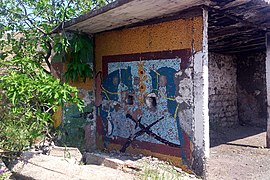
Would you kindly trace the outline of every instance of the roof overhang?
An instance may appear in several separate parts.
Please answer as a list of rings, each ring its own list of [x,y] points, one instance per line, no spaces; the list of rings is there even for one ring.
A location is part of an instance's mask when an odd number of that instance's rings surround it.
[[[191,7],[207,4],[208,0],[118,0],[104,7],[94,11],[92,11],[69,21],[64,24],[65,29],[73,31],[77,31],[78,30],[86,33],[91,34],[114,29],[149,20],[157,17],[161,17],[178,12]]]
[[[83,15],[64,23],[64,28],[69,31],[81,31],[89,34],[93,34],[114,29],[134,26],[140,24],[147,24],[156,20],[164,19],[175,16],[176,13],[183,12],[185,14],[195,7],[203,7],[209,11],[208,27],[208,32],[209,50],[219,52],[240,52],[261,49],[265,49],[265,33],[270,31],[270,0],[116,0],[116,1],[101,8]]]

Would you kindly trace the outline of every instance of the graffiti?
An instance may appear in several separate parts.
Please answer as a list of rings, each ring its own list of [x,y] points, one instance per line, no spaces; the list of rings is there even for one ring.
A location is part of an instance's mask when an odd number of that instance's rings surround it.
[[[136,59],[134,55],[130,58],[124,59],[126,55],[115,57],[115,56],[103,58],[103,76],[99,72],[96,77],[97,88],[96,103],[99,117],[101,117],[103,129],[102,133],[104,138],[104,144],[105,148],[112,142],[121,139],[122,145],[121,152],[125,152],[128,147],[136,140],[141,142],[159,144],[181,149],[184,143],[184,138],[178,115],[179,110],[183,107],[183,103],[177,103],[177,96],[180,82],[176,75],[187,65],[188,58],[182,57],[180,52],[179,56],[173,55],[168,52],[158,57],[142,55]],[[182,158],[186,155],[182,152]]]
[[[149,136],[153,137],[157,140],[163,143],[172,147],[180,147],[180,145],[175,144],[168,141],[162,138],[156,134],[151,131],[150,128],[163,119],[165,118],[163,117],[161,117],[161,118],[152,123],[146,127],[139,121],[138,123],[141,130],[137,131],[134,136],[132,135],[130,135],[127,141],[120,150],[120,152],[125,152],[126,148],[131,144],[131,142],[135,140],[136,138],[144,133],[148,134]],[[132,121],[136,123],[136,119],[135,121],[130,114],[126,114],[128,115],[126,117],[131,119]]]
[[[161,118],[152,123],[146,127],[143,126],[141,130],[137,131],[134,135],[132,134],[129,136],[127,141],[120,150],[120,152],[125,152],[127,147],[131,144],[131,142],[137,138],[138,137],[147,132],[149,133],[150,128],[160,121],[161,120],[165,118],[163,117],[161,117]],[[128,117],[133,120],[132,116],[128,114],[127,113],[127,117]],[[139,119],[139,124],[142,125],[140,122],[140,121]]]

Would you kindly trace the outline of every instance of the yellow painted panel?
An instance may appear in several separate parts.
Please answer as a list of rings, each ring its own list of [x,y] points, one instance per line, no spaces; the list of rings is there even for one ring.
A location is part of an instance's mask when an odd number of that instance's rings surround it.
[[[69,83],[70,85],[75,87],[87,90],[93,90],[93,79],[87,78],[85,82],[84,81],[80,79],[76,81],[70,82]]]
[[[54,122],[54,128],[56,128],[60,126],[62,121],[62,107],[61,109],[60,105],[56,111],[52,116],[52,118]]]
[[[188,48],[192,49],[194,45],[195,52],[202,49],[203,22],[202,16],[192,18],[186,19],[182,19],[171,21],[150,25],[141,26],[127,29],[110,31],[98,34],[95,37],[95,44],[96,70],[99,71],[102,69],[102,56],[113,55],[125,54],[149,52],[184,49]]]

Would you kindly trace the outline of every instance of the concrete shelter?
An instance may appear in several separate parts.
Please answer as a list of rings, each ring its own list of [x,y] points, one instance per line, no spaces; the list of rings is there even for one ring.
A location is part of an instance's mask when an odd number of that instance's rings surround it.
[[[210,142],[209,129],[214,129],[220,127],[229,127],[239,124],[247,124],[257,126],[266,126],[268,121],[267,141],[270,147],[270,121],[268,117],[270,100],[270,38],[268,34],[270,26],[270,6],[266,0],[144,0],[118,0],[100,9],[88,13],[64,23],[62,27],[68,32],[81,31],[88,34],[93,38],[94,46],[94,56],[93,67],[95,74],[94,79],[83,82],[74,83],[80,90],[87,103],[93,106],[91,122],[84,128],[87,147],[150,155],[169,161],[176,165],[194,170],[197,174],[202,175],[205,171],[205,163],[209,155]],[[53,63],[55,72],[63,70],[63,65],[59,63]],[[64,116],[73,111],[64,111],[62,120],[68,119]]]

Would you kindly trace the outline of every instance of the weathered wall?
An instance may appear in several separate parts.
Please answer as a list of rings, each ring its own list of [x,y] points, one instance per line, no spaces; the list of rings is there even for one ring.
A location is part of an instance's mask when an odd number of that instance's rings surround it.
[[[209,53],[209,116],[210,128],[213,129],[220,127],[230,126],[238,124],[237,96],[237,79],[236,60],[236,56],[232,55],[226,55],[214,53]]]
[[[203,19],[201,15],[193,18],[181,19],[150,25],[101,33],[95,36],[96,88],[97,126],[97,144],[99,148],[113,149],[156,156],[163,159],[168,160],[177,165],[191,164],[194,142],[194,94],[193,68],[194,60],[193,53],[202,52],[203,26]],[[203,53],[198,56],[198,67],[202,68],[201,60]],[[198,73],[198,83],[202,78],[200,73]]]
[[[265,62],[266,56],[266,52],[252,52],[248,53],[245,53],[237,55],[237,76],[238,108],[239,120],[240,124],[248,124],[262,127],[266,127],[267,119],[267,109],[266,102],[267,104],[266,87]]]
[[[93,79],[87,79],[85,83],[79,79],[73,82],[68,83],[73,86],[78,88],[79,92],[79,96],[84,100],[85,104],[84,112],[79,111],[76,105],[71,105],[65,104],[64,108],[60,108],[54,115],[53,118],[55,123],[53,127],[60,129],[61,134],[59,134],[59,144],[64,146],[68,146],[77,147],[85,151],[91,151],[96,149],[96,143],[95,139],[96,131],[95,111],[94,100],[94,92]],[[52,74],[59,79],[63,80],[63,76],[66,68],[66,63],[58,61],[58,63],[54,58],[52,61]]]

